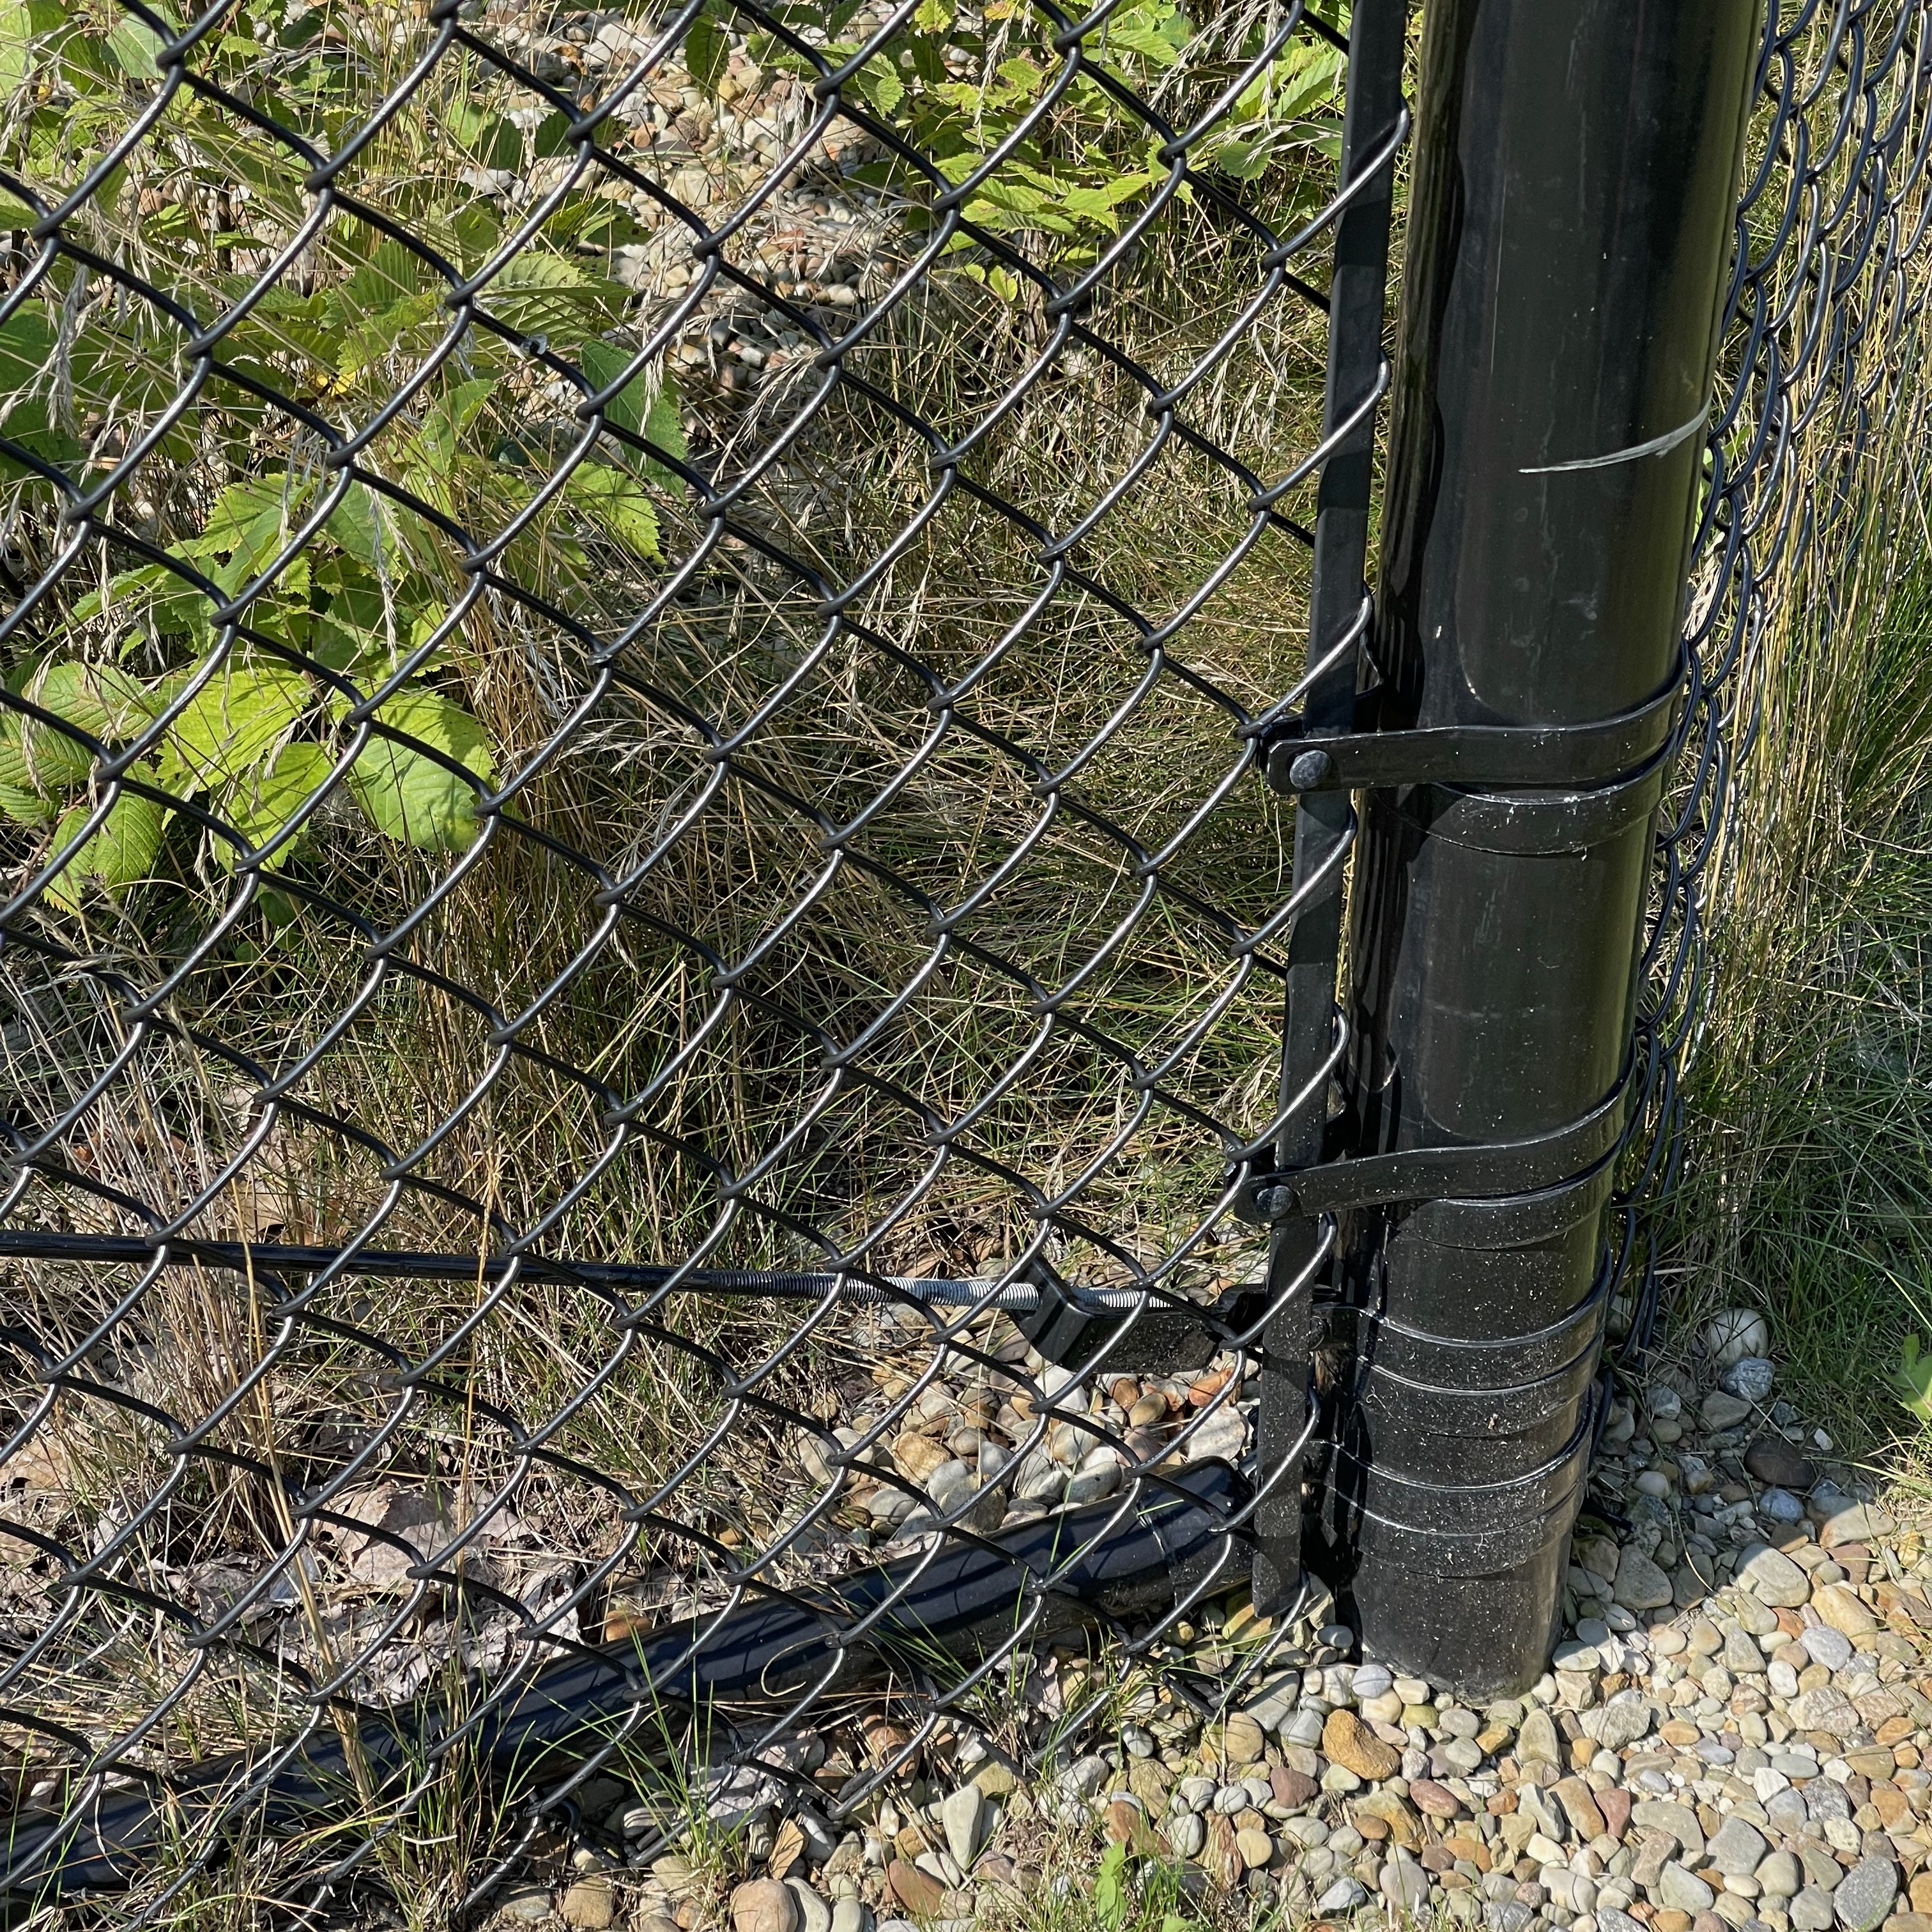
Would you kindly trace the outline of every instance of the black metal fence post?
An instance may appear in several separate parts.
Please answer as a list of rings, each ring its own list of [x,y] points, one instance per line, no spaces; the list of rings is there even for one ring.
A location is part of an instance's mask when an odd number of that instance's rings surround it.
[[[1520,1688],[1544,1668],[1587,1462],[1593,1387],[1611,1282],[1602,1216],[1633,1088],[1634,970],[1679,683],[1685,572],[1756,33],[1756,0],[1696,0],[1635,9],[1588,0],[1435,0],[1426,25],[1374,656],[1383,682],[1357,713],[1376,733],[1319,766],[1300,752],[1291,782],[1364,788],[1352,943],[1353,1151],[1299,1198],[1342,1212],[1342,1298],[1328,1342],[1344,1360],[1328,1522],[1348,1607],[1370,1652],[1475,1694]]]
[[[1408,128],[1402,92],[1407,0],[1360,0],[1352,14],[1341,182],[1360,185],[1336,222],[1329,299],[1329,346],[1324,416],[1324,438],[1335,439],[1319,482],[1304,716],[1310,721],[1346,729],[1353,712],[1367,601],[1365,569],[1371,510],[1376,405],[1388,383],[1383,338],[1396,159]],[[1322,1155],[1330,1085],[1322,1071],[1332,1057],[1347,854],[1356,821],[1348,796],[1339,792],[1304,800],[1295,825],[1293,887],[1307,898],[1291,933],[1281,1088],[1282,1105],[1306,1094],[1282,1126],[1275,1150],[1283,1168],[1318,1162]],[[1265,1612],[1280,1612],[1291,1600],[1300,1574],[1301,1449],[1308,1432],[1307,1376],[1312,1284],[1323,1237],[1318,1220],[1300,1216],[1277,1226],[1270,1243],[1269,1289],[1278,1304],[1266,1330],[1257,1445],[1264,1491],[1256,1511],[1256,1604]]]

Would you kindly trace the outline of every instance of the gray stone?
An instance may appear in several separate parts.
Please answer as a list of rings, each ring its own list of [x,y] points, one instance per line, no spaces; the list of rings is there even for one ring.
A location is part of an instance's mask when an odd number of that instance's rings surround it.
[[[553,1896],[548,1887],[524,1884],[512,1889],[500,1900],[496,1908],[499,1916],[518,1924],[538,1924],[553,1916]]]
[[[1320,1744],[1324,1726],[1323,1713],[1302,1708],[1292,1713],[1280,1725],[1279,1733],[1285,1743],[1313,1747]]]
[[[1598,1932],[1645,1932],[1645,1929],[1640,1922],[1620,1910],[1599,1904],[1595,1914]]]
[[[1711,1910],[1716,1896],[1708,1884],[1681,1864],[1672,1862],[1664,1867],[1657,1888],[1657,1896],[1664,1907],[1695,1913]]]
[[[1615,1602],[1634,1612],[1666,1606],[1673,1600],[1671,1579],[1650,1558],[1633,1546],[1626,1546],[1620,1553],[1614,1589]]]
[[[1768,1850],[1766,1841],[1758,1831],[1744,1819],[1734,1815],[1725,1820],[1718,1831],[1707,1843],[1706,1854],[1710,1863],[1727,1877],[1752,1876]]]
[[[1769,1521],[1794,1524],[1804,1520],[1804,1509],[1802,1501],[1787,1490],[1774,1486],[1763,1490],[1757,1502],[1759,1514]]]
[[[1535,1920],[1535,1914],[1530,1906],[1511,1899],[1504,1901],[1486,1903],[1484,1907],[1484,1921],[1490,1932],[1526,1932]]]
[[[1532,1711],[1522,1723],[1515,1752],[1520,1763],[1538,1762],[1562,1766],[1564,1758],[1555,1723],[1547,1712],[1540,1708]]]
[[[1890,1533],[1897,1527],[1894,1517],[1876,1506],[1845,1498],[1822,1519],[1820,1540],[1828,1546],[1847,1542],[1868,1543]]]
[[[1388,1666],[1372,1662],[1363,1664],[1355,1670],[1352,1682],[1352,1694],[1359,1702],[1369,1701],[1387,1694],[1394,1687],[1394,1674]]]
[[[1597,1742],[1603,1749],[1618,1752],[1648,1734],[1656,1716],[1654,1707],[1642,1697],[1627,1692],[1618,1694],[1602,1710],[1600,1722],[1595,1732]]]
[[[1735,1627],[1726,1630],[1719,1659],[1724,1667],[1734,1676],[1763,1673],[1767,1665],[1764,1653],[1744,1630]]]
[[[873,1915],[870,1906],[855,1894],[842,1897],[834,1902],[832,1913],[832,1932],[873,1932]]]
[[[1737,1569],[1738,1579],[1761,1601],[1772,1606],[1796,1608],[1809,1603],[1810,1582],[1803,1570],[1792,1560],[1764,1544],[1750,1544],[1739,1556]]]
[[[1844,1670],[1850,1663],[1855,1650],[1850,1638],[1829,1625],[1821,1624],[1803,1630],[1798,1640],[1814,1663],[1821,1664],[1834,1672]]]
[[[1852,1814],[1850,1798],[1843,1786],[1832,1780],[1820,1778],[1807,1786],[1804,1796],[1810,1820],[1821,1825],[1834,1822],[1849,1822]]]
[[[1839,1924],[1847,1932],[1874,1932],[1889,1913],[1898,1894],[1899,1877],[1897,1868],[1890,1858],[1880,1855],[1864,1858],[1842,1879],[1832,1895],[1834,1912]]]
[[[1166,1822],[1164,1829],[1169,1843],[1178,1858],[1188,1858],[1198,1856],[1206,1840],[1206,1825],[1200,1814],[1190,1810],[1171,1815]]]
[[[1720,1387],[1726,1393],[1755,1404],[1763,1404],[1771,1395],[1775,1378],[1774,1364],[1762,1355],[1747,1355],[1728,1365],[1720,1376]]]
[[[1754,1413],[1754,1405],[1746,1399],[1730,1394],[1721,1390],[1714,1390],[1704,1398],[1700,1408],[1700,1418],[1706,1429],[1714,1433],[1739,1426]]]
[[[1316,1902],[1317,1910],[1326,1914],[1352,1910],[1364,1902],[1367,1896],[1365,1888],[1352,1876],[1344,1876],[1323,1892]]]
[[[799,1878],[788,1878],[785,1882],[797,1902],[800,1911],[800,1932],[832,1932],[832,1918],[830,1907],[816,1891]]]
[[[969,1783],[949,1793],[941,1804],[941,1821],[949,1850],[962,1871],[969,1871],[985,1844],[988,1810],[985,1795],[978,1786]]]
[[[1828,1684],[1802,1694],[1790,1706],[1791,1720],[1799,1728],[1807,1731],[1822,1731],[1840,1738],[1847,1737],[1862,1724],[1858,1713],[1844,1692]]]
[[[1705,1840],[1695,1814],[1688,1804],[1653,1799],[1639,1802],[1632,1809],[1631,1822],[1640,1830],[1666,1834],[1688,1856],[1694,1860],[1702,1857]]]
[[[1392,1859],[1382,1864],[1378,1876],[1379,1888],[1395,1909],[1414,1914],[1420,1912],[1427,1900],[1430,1878],[1428,1870],[1411,1859]]]
[[[1832,1894],[1815,1886],[1807,1886],[1792,1899],[1787,1911],[1795,1932],[1828,1932],[1834,1918]]]
[[[1786,1836],[1803,1828],[1808,1817],[1802,1792],[1788,1788],[1772,1796],[1764,1804],[1768,1821],[1774,1829]]]
[[[1794,1898],[1802,1888],[1802,1880],[1798,1862],[1790,1852],[1779,1850],[1764,1859],[1754,1874],[1763,1894],[1781,1899]]]

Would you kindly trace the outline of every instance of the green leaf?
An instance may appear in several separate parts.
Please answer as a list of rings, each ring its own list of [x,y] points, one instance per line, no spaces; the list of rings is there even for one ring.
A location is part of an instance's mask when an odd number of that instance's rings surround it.
[[[447,478],[453,468],[465,434],[496,386],[494,378],[476,378],[457,385],[426,410],[413,441],[424,465],[439,477]]]
[[[542,335],[570,343],[579,342],[596,322],[606,316],[614,320],[620,304],[611,292],[622,295],[621,286],[590,277],[574,263],[555,254],[526,253],[514,256],[482,291],[482,301],[501,322],[526,335]]]
[[[1893,1366],[1892,1378],[1895,1394],[1903,1406],[1922,1423],[1932,1424],[1932,1353],[1922,1353],[1919,1338],[1909,1334],[1900,1345],[1900,1359]]]
[[[271,765],[248,773],[235,788],[226,805],[226,814],[237,831],[257,849],[281,831],[308,799],[326,780],[334,763],[322,746],[304,740],[284,744]],[[278,849],[266,862],[266,870],[278,871],[286,866],[297,854],[308,828]],[[238,854],[223,841],[218,844],[221,862],[231,868]]]
[[[17,823],[31,826],[42,825],[51,820],[59,808],[55,801],[34,791],[0,780],[0,812]]]
[[[163,782],[175,789],[224,794],[268,761],[277,743],[287,735],[314,700],[308,681],[292,669],[272,662],[230,662],[206,683],[172,722],[162,763]]]
[[[175,570],[156,563],[114,576],[104,590],[88,592],[74,608],[76,622],[105,615],[123,622],[144,618],[156,635],[164,637],[185,634],[206,636],[211,606],[206,596]]]
[[[655,507],[643,485],[629,472],[611,465],[586,463],[573,472],[566,484],[566,495],[586,511],[610,535],[644,557],[654,560],[659,556],[659,527]]]
[[[669,370],[660,373],[656,395],[650,394],[650,370],[642,370],[604,406],[605,420],[619,428],[643,436],[680,462],[688,461],[688,451],[682,426],[681,398]],[[621,346],[594,339],[583,344],[580,358],[586,376],[599,392],[617,379],[632,358]],[[622,461],[669,489],[680,490],[683,482],[674,472],[626,446],[618,445]]]
[[[124,790],[116,800],[104,822],[68,860],[45,890],[47,900],[67,910],[78,912],[86,886],[93,883],[114,896],[151,874],[160,849],[166,814],[154,800]],[[54,832],[52,850],[57,850],[79,833],[92,814],[94,806],[85,802],[70,807]]]
[[[357,800],[378,832],[395,841],[430,850],[460,850],[476,836],[474,790],[461,777],[422,752],[374,734],[350,770],[350,784]],[[419,687],[400,692],[378,708],[380,722],[442,753],[487,784],[494,781],[494,768],[486,734],[478,721],[439,692]]]
[[[379,574],[384,567],[387,532],[386,508],[376,494],[360,482],[352,483],[325,524],[326,532],[358,561]]]
[[[1126,1851],[1124,1844],[1115,1843],[1109,1845],[1101,1858],[1094,1880],[1093,1896],[1096,1916],[1102,1925],[1111,1929],[1122,1927],[1130,1913],[1131,1896],[1126,1876]]]
[[[33,25],[28,7],[16,0],[12,4],[0,5],[0,96],[10,97],[23,86],[32,64]]]
[[[700,11],[687,32],[683,49],[685,63],[694,85],[707,94],[713,94],[726,69],[730,48],[727,37],[706,8]]]
[[[139,681],[116,664],[86,664],[71,661],[48,665],[24,686],[28,699],[94,738],[111,743],[131,736],[154,711],[153,699]],[[48,800],[84,779],[93,766],[93,754],[85,742],[40,720],[9,711],[0,722],[0,784]]]
[[[155,77],[159,72],[156,58],[164,43],[146,24],[131,16],[122,16],[106,37],[106,44],[116,63],[130,77],[145,80]]]

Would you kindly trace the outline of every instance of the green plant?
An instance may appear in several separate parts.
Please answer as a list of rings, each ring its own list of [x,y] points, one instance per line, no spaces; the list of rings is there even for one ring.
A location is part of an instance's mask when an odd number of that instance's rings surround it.
[[[566,196],[543,235],[488,278],[479,302],[494,326],[470,328],[450,355],[448,284],[428,254],[342,221],[322,231],[303,286],[284,274],[256,296],[264,243],[304,218],[309,199],[281,156],[239,139],[232,119],[190,94],[161,137],[137,150],[72,220],[124,252],[166,255],[178,303],[224,327],[194,437],[166,413],[193,376],[174,325],[152,304],[114,301],[64,256],[0,326],[0,475],[28,529],[54,514],[44,465],[80,475],[111,467],[152,420],[160,433],[115,506],[148,522],[150,555],[76,599],[10,668],[7,687],[35,710],[0,712],[0,813],[46,833],[42,859],[68,855],[46,898],[74,911],[89,883],[117,894],[154,871],[177,814],[159,794],[206,808],[233,830],[208,842],[217,868],[266,846],[268,870],[286,868],[311,838],[322,793],[338,778],[380,838],[436,852],[461,849],[476,833],[475,796],[498,776],[490,733],[474,711],[464,663],[466,576],[452,525],[488,537],[526,512],[566,460],[565,482],[508,551],[522,580],[566,600],[590,593],[616,554],[634,571],[659,556],[658,493],[682,488],[662,464],[686,455],[675,386],[637,369],[619,333],[634,298],[598,259],[630,231],[593,195]],[[0,14],[0,70],[33,104],[10,139],[3,189],[15,221],[30,220],[126,119],[130,93],[154,77],[154,34],[125,15],[104,33],[88,14],[32,2]],[[352,126],[353,78],[320,48],[320,11],[269,3],[238,10],[209,62],[226,86],[276,86],[279,112],[323,138]],[[504,238],[504,215],[462,173],[420,175],[402,212],[466,276],[484,269]],[[492,165],[524,165],[555,148],[556,128],[525,134],[483,104],[490,96],[466,60],[428,104],[465,152]],[[405,384],[406,406],[358,463],[390,489],[341,479],[295,410],[350,425],[369,420]],[[140,750],[104,817],[91,740]],[[579,404],[602,392],[603,434],[584,449]]]
[[[1170,179],[1174,164],[1162,157],[1162,136],[1108,85],[1122,84],[1158,102],[1166,84],[1185,72],[1194,101],[1204,101],[1265,49],[1268,20],[1251,22],[1232,46],[1196,26],[1174,0],[1129,0],[1082,45],[1079,65],[1067,85],[1068,56],[1052,46],[1053,22],[1022,0],[986,0],[976,8],[922,0],[906,30],[865,62],[848,82],[848,96],[915,147],[954,188],[969,181],[998,152],[1000,165],[975,186],[960,210],[967,222],[1003,239],[1026,240],[1064,270],[1096,261],[1139,206]],[[1299,33],[1261,68],[1189,164],[1245,183],[1298,154],[1331,159],[1340,152],[1340,88],[1346,57],[1329,42]],[[848,36],[860,0],[828,6],[795,0],[769,10],[836,66],[854,58],[866,42]],[[931,220],[934,188],[926,171],[890,154],[856,170],[856,179],[905,196],[912,214]],[[694,79],[713,92],[728,70],[728,39],[709,11],[694,22],[686,46]],[[1020,294],[1019,279],[962,230],[946,244],[954,268],[1012,301]],[[814,77],[813,63],[778,34],[763,30],[750,36],[746,52],[754,62]],[[1281,198],[1281,212],[1311,206],[1321,189],[1316,174],[1304,170]],[[1334,26],[1346,32],[1346,4],[1332,8]]]

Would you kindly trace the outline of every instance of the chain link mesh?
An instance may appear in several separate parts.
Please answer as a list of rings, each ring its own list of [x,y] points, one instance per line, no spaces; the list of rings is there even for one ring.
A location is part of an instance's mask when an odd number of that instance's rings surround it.
[[[4,647],[0,995],[7,1116],[0,1730],[16,1820],[5,1892],[132,1885],[118,1921],[164,1919],[209,1886],[318,1910],[436,1892],[460,1912],[574,1846],[640,1868],[679,1842],[802,1812],[832,1838],[935,1756],[1007,1748],[1048,1768],[1121,1708],[1188,1734],[1272,1671],[1330,1654],[1292,1617],[1244,1636],[1221,1607],[1244,1581],[1254,1496],[1296,1471],[1252,1466],[1266,1239],[1231,1208],[1277,1134],[1293,809],[1262,783],[1256,748],[1305,681],[1319,470],[1383,388],[1323,412],[1329,236],[1352,195],[1399,166],[1402,121],[1340,164],[1347,20],[1331,6],[1227,9],[1196,28],[1169,4],[629,8],[544,16],[502,4],[220,7],[186,23],[123,0],[110,20],[25,0],[4,31]],[[1868,459],[1913,392],[1927,131],[1925,8],[1813,4],[1768,23],[1697,568],[1683,770],[1647,950],[1648,1152],[1622,1198],[1628,1344],[1654,1319],[1658,1202],[1680,1160],[1676,1084],[1700,1010],[1704,926],[1778,599],[1822,580]],[[1099,1321],[1061,1367],[1022,1329],[1067,1300]]]

